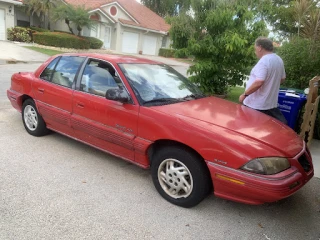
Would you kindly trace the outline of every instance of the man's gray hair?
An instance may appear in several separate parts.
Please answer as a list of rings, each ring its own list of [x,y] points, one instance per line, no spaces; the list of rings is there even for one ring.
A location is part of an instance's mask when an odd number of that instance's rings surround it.
[[[265,37],[260,37],[256,39],[255,44],[256,46],[260,46],[264,49],[268,51],[273,52],[273,48],[274,49],[272,40],[269,39]]]

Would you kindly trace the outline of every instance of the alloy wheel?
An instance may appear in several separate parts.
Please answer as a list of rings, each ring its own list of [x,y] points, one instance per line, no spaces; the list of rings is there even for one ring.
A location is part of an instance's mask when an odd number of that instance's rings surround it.
[[[179,160],[170,158],[171,159],[165,159],[160,165],[158,169],[158,178],[160,185],[167,195],[175,199],[188,197],[192,193],[193,187],[193,179],[191,174],[188,168],[181,162]]]

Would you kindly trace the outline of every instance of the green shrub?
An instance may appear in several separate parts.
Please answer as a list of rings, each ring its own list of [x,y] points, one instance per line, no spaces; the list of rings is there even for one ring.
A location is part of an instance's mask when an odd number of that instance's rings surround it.
[[[290,42],[286,43],[281,47],[277,51],[278,55],[281,56],[284,62],[286,71],[286,80],[283,85],[286,87],[289,87],[303,90],[309,86],[309,81],[315,76],[320,74],[320,44],[312,42],[310,39],[295,38],[290,40]],[[314,138],[320,139],[320,128],[319,119],[320,111],[318,108],[317,118],[315,123],[314,132]],[[298,126],[297,130],[299,130],[302,120],[301,118],[298,122]]]
[[[281,47],[277,50],[277,54],[283,59],[285,65],[286,73],[286,80],[283,85],[286,87],[290,87],[300,89],[306,89],[309,85],[309,81],[315,76],[320,74],[320,44],[318,43],[317,45],[308,39],[295,38],[286,43]]]
[[[89,49],[90,45],[90,42],[84,38],[69,34],[57,32],[45,32],[39,33],[40,32],[33,34],[34,42],[42,45],[60,47],[66,48],[85,49]]]
[[[9,28],[7,31],[7,35],[8,35],[7,39],[11,41],[26,42],[31,42],[32,38],[32,31],[29,29],[21,27],[12,27],[14,28]]]
[[[50,32],[50,30],[37,27],[33,26],[32,26],[28,28],[30,28],[30,29],[35,31],[38,32]]]
[[[90,44],[90,49],[100,49],[102,47],[103,43],[102,41],[94,37],[82,37],[88,40]]]
[[[62,33],[70,34],[71,35],[75,35],[73,34],[69,31],[55,30],[53,31],[55,32]]]
[[[160,48],[159,52],[159,56],[168,57],[174,57],[176,51],[177,50],[173,49]]]
[[[175,58],[186,58],[187,57],[187,53],[186,49],[179,49],[178,51],[177,49],[174,55]]]

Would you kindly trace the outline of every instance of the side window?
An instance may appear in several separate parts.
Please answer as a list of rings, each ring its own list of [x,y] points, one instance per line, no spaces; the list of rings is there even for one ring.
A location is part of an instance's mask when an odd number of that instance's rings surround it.
[[[90,60],[85,67],[81,81],[80,90],[86,92],[105,97],[107,90],[114,88],[119,88],[119,85],[123,85],[119,78],[117,78],[116,73],[113,67],[109,64],[105,62],[97,60]]]
[[[71,87],[77,73],[80,66],[84,60],[84,58],[83,57],[71,56],[63,56],[58,63],[53,73],[51,82],[60,85],[67,87]]]
[[[51,62],[45,69],[42,73],[41,72],[40,78],[47,81],[51,81],[51,78],[55,67],[60,58],[61,57],[58,57],[56,58],[52,61]]]

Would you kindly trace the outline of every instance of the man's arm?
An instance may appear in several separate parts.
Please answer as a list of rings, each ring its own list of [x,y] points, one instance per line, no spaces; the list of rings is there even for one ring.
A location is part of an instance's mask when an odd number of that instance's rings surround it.
[[[280,83],[282,84],[285,80],[285,78],[282,78]]]
[[[259,79],[255,80],[251,86],[241,95],[240,94],[239,101],[241,103],[242,103],[246,97],[258,90],[263,84],[264,82],[264,80],[260,80]]]

